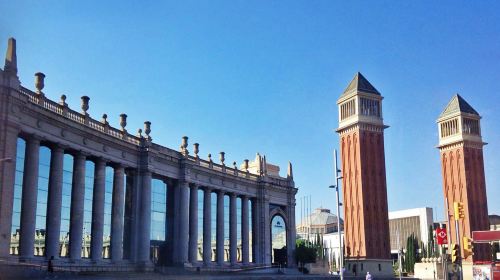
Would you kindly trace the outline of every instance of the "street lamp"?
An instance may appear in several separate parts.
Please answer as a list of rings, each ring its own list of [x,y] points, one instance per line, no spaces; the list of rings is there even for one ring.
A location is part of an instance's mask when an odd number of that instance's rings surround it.
[[[335,148],[334,150],[334,164],[335,185],[331,186],[328,187],[331,188],[335,188],[336,192],[337,212],[337,226],[339,245],[339,265],[340,279],[343,280],[343,252],[341,236],[340,219],[340,207],[342,204],[340,200],[339,180],[342,179],[342,176],[338,174],[342,171],[338,169],[337,160],[337,152]]]

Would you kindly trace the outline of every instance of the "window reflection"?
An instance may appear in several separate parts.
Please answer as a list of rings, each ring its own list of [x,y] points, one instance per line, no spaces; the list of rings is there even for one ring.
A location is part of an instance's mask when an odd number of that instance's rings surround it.
[[[11,236],[10,249],[10,254],[15,255],[19,254],[20,223],[21,211],[22,187],[23,182],[24,164],[25,152],[26,146],[26,142],[22,138],[18,138],[17,141],[16,162],[16,166],[14,188],[13,212],[12,215]]]
[[[102,258],[110,258],[111,256],[110,246],[111,236],[111,224],[112,202],[112,198],[114,169],[108,165],[105,169],[105,182],[104,205],[104,209],[103,232],[103,243]]]
[[[217,213],[217,193],[213,192],[211,194],[211,227],[210,225],[211,231],[211,261],[215,262],[216,260],[216,233],[217,219],[216,221]]]
[[[93,188],[94,184],[94,180],[95,164],[91,161],[86,161],[85,170],[85,179],[84,202],[84,215],[82,237],[82,246],[81,257],[86,258],[90,257],[91,234],[92,212]]]
[[[229,221],[230,217],[229,208],[230,198],[227,194],[224,197],[224,261],[229,262],[230,260],[230,232]]]
[[[280,250],[285,248],[286,244],[286,227],[285,222],[282,216],[278,215],[274,216],[271,223],[272,247],[272,256],[273,262],[276,262],[276,256],[275,254]]]
[[[151,245],[151,258],[155,264],[160,259],[163,246],[165,246],[166,234],[166,213],[167,207],[166,203],[167,199],[167,187],[165,183],[161,180],[157,179],[152,179],[151,196],[151,231],[150,235]]]
[[[39,152],[39,171],[38,175],[37,198],[36,212],[35,225],[35,233],[34,256],[44,256],[45,252],[45,245],[46,223],[47,204],[48,192],[48,181],[50,170],[50,166],[51,150],[47,147],[41,146]]]
[[[63,161],[63,172],[62,193],[61,216],[61,222],[59,242],[59,255],[62,257],[69,257],[69,238],[70,220],[71,198],[72,185],[73,169],[73,164],[74,160],[73,156],[69,154],[65,154]]]
[[[202,259],[203,261],[203,208],[204,192],[202,189],[198,189],[198,239],[197,237],[198,243],[198,251],[197,260],[201,261]]]
[[[237,197],[236,205],[237,221],[237,262],[241,262],[242,260],[242,199],[239,197]]]

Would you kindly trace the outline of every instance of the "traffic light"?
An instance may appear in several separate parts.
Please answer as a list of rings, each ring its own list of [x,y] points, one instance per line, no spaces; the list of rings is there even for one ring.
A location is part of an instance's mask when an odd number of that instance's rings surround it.
[[[474,254],[473,251],[473,245],[472,241],[474,241],[470,238],[465,236],[463,238],[463,252],[464,250],[463,258],[465,259]]]
[[[452,263],[456,263],[458,262],[460,258],[459,257],[459,248],[458,244],[452,244],[451,249],[451,259]]]
[[[464,207],[463,203],[459,202],[454,202],[454,216],[455,220],[461,219],[465,218]]]

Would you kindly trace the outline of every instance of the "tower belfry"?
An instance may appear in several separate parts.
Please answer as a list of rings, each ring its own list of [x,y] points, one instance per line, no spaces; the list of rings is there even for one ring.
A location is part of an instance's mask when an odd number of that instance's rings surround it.
[[[483,147],[486,143],[482,142],[480,122],[481,117],[476,110],[459,95],[455,94],[437,120],[439,133],[439,146],[442,170],[444,196],[448,206],[451,236],[451,243],[457,243],[453,203],[458,202],[463,203],[465,217],[459,220],[460,241],[465,237],[471,237],[473,230],[489,230],[483,154]],[[468,257],[465,261],[489,260],[489,248],[483,244],[474,244],[474,257]],[[460,255],[464,256],[463,250]]]
[[[368,271],[375,275],[392,275],[392,262],[390,258],[389,226],[388,217],[384,144],[384,129],[388,127],[383,123],[382,110],[382,95],[359,71],[354,77],[336,103],[339,109],[339,126],[337,130],[340,136],[343,184],[343,201],[345,217],[345,235],[344,235],[346,263],[351,273],[364,274]]]

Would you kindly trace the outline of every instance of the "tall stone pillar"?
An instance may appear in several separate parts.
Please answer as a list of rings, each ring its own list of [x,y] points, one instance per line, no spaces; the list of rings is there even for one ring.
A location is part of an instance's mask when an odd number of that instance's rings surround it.
[[[124,201],[125,197],[124,188],[124,167],[120,165],[116,165],[114,168],[113,189],[112,204],[111,245],[111,257],[113,261],[119,261],[123,259],[123,240],[124,218]]]
[[[190,199],[189,222],[189,228],[190,226],[189,235],[189,262],[193,263],[197,262],[197,258],[198,250],[197,246],[198,238],[198,186],[192,183],[190,191]]]
[[[260,203],[258,198],[254,198],[252,201],[252,218],[253,232],[252,230],[253,236],[252,246],[253,248],[253,254],[254,262],[258,264],[262,264],[263,262],[261,256],[261,229],[261,221],[260,217],[261,209],[261,203]]]
[[[237,223],[236,198],[236,194],[232,193],[230,196],[230,218],[229,222],[230,234],[230,261],[231,265],[236,265],[237,261]]]
[[[29,258],[33,257],[34,253],[35,224],[36,218],[37,194],[39,159],[40,140],[35,137],[30,137],[26,143],[26,150],[24,168],[22,200],[21,222],[20,249],[20,258]]]
[[[90,253],[92,261],[97,261],[102,259],[103,241],[104,210],[105,186],[105,175],[106,163],[103,159],[99,158],[95,163],[94,176],[94,183],[92,209],[91,239],[91,249]]]
[[[188,262],[189,230],[189,204],[190,196],[189,183],[186,181],[179,181],[179,225],[179,237],[177,246],[179,254],[179,264],[183,264]]]
[[[48,202],[47,208],[46,229],[46,250],[45,255],[48,260],[52,257],[57,258],[59,257],[59,241],[61,218],[62,192],[63,169],[64,151],[61,147],[55,145],[51,150],[50,172],[49,179]]]
[[[269,200],[265,197],[262,204],[263,218],[263,223],[264,227],[265,228],[261,229],[263,234],[261,235],[265,238],[264,239],[262,243],[264,246],[263,250],[264,254],[264,262],[267,266],[272,264],[271,243],[271,232],[270,228],[271,224],[270,217]]]
[[[211,189],[205,188],[204,192],[204,196],[203,213],[204,214],[203,221],[203,260],[205,265],[209,265],[211,262],[211,205]]]
[[[296,236],[295,213],[295,193],[291,193],[293,194],[290,194],[290,201],[288,207],[287,205],[288,223],[286,226],[288,227],[287,232],[287,253],[288,257],[287,262],[288,267],[295,267],[296,265],[294,254],[296,242]]]
[[[138,222],[139,228],[140,239],[138,243],[138,261],[143,264],[149,263],[150,242],[151,212],[151,191],[152,175],[150,171],[142,171],[142,184],[140,192],[141,201],[140,206],[140,212],[139,214],[140,218]]]
[[[74,156],[73,177],[71,199],[70,222],[70,258],[73,260],[81,259],[82,241],[83,228],[84,208],[85,180],[85,172],[86,156],[82,154],[78,154]]]
[[[223,265],[224,261],[224,192],[220,190],[217,193],[217,219],[216,223],[217,227],[216,236],[216,250],[217,262],[219,265]]]
[[[0,257],[7,257],[10,253],[10,244],[12,220],[14,189],[15,173],[17,149],[17,141],[19,130],[7,126],[0,134],[0,154],[2,158],[11,158],[10,162],[5,160],[0,162]]]
[[[242,263],[246,266],[249,262],[249,214],[248,201],[249,201],[247,196],[243,196],[242,199]]]

